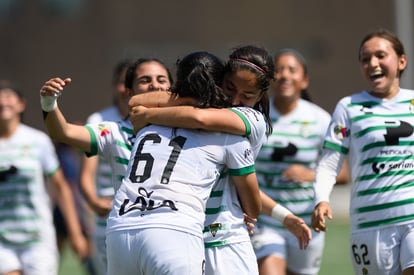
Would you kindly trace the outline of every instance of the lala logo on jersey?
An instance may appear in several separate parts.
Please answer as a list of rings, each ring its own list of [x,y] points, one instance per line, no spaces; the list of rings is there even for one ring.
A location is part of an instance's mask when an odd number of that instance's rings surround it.
[[[342,125],[337,125],[335,126],[334,127],[334,131],[335,135],[339,140],[343,140],[345,138],[349,136],[349,129],[348,129]]]
[[[100,125],[99,127],[98,125],[98,128],[100,132],[100,136],[104,136],[110,133],[109,127],[107,126]]]
[[[119,210],[119,215],[121,216],[131,211],[137,210],[142,211],[149,211],[164,207],[170,208],[172,210],[177,211],[178,209],[175,205],[175,203],[171,200],[164,200],[161,202],[156,203],[153,199],[150,199],[151,195],[155,192],[154,191],[148,192],[145,188],[141,187],[138,189],[138,193],[140,194],[133,203],[130,204],[130,200],[129,199],[125,199]]]

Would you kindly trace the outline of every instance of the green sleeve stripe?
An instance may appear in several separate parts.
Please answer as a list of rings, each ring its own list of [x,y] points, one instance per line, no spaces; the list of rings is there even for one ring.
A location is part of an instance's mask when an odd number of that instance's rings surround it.
[[[238,169],[229,169],[229,174],[233,176],[240,176],[250,174],[255,172],[255,166],[253,165]]]
[[[330,150],[336,151],[343,154],[348,154],[349,150],[350,149],[337,145],[337,144],[326,141],[325,141],[323,145],[323,148],[328,149],[332,149]]]
[[[235,109],[230,108],[229,110],[230,110],[237,114],[242,120],[245,125],[246,130],[245,135],[245,136],[249,136],[251,133],[251,126],[248,119],[247,120],[246,116],[239,111]]]
[[[86,125],[86,129],[89,131],[91,139],[91,145],[90,143],[91,148],[90,152],[86,153],[87,156],[93,156],[97,155],[98,151],[97,140],[94,132],[90,127]]]

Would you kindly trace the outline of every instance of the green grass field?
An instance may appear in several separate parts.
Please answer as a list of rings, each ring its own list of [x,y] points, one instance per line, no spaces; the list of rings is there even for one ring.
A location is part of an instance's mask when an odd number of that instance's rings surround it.
[[[325,248],[320,275],[348,275],[353,274],[350,257],[348,252],[349,234],[349,226],[347,222],[341,221],[331,222],[328,225],[328,231],[326,234]],[[72,252],[68,249],[66,249],[62,258],[62,263],[59,275],[87,275],[82,268]]]
[[[336,223],[332,222],[328,222],[328,231],[326,234],[324,255],[323,256],[321,270],[319,274],[322,275],[347,275],[354,274],[348,247],[349,247],[349,225],[346,221],[337,222]]]

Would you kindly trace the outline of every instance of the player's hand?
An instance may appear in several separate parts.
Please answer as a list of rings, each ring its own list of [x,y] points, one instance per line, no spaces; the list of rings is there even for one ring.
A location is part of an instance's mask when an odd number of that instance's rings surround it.
[[[133,125],[135,134],[142,128],[148,125],[148,123],[145,118],[145,112],[148,108],[145,107],[141,105],[137,105],[139,106],[134,106],[130,107],[129,112],[130,120]]]
[[[43,96],[53,96],[60,95],[63,91],[65,86],[71,83],[71,78],[67,78],[63,79],[56,77],[45,82],[43,86],[42,86],[40,90],[40,94]]]
[[[89,202],[90,205],[92,209],[98,216],[103,217],[107,217],[112,208],[112,199],[107,197],[103,197],[99,198],[95,198],[94,200]]]
[[[310,169],[303,165],[297,164],[292,164],[294,165],[290,165],[287,169],[285,169],[282,175],[283,179],[289,181],[291,181],[295,183],[299,183],[311,181],[314,179],[314,171]]]
[[[312,239],[312,235],[311,230],[306,224],[303,219],[300,218],[292,214],[288,214],[285,218],[283,223],[286,228],[287,229],[297,238],[299,246],[300,249],[303,250],[307,248],[310,240]]]
[[[312,215],[312,219],[311,224],[312,228],[317,232],[321,231],[326,232],[327,230],[326,222],[325,217],[326,217],[331,220],[333,217],[331,208],[328,202],[322,201],[316,206]]]
[[[244,222],[247,228],[249,235],[252,235],[254,232],[255,225],[254,224],[255,222],[256,224],[257,220],[256,218],[253,218],[249,216],[245,213],[244,214],[243,212]]]
[[[81,261],[87,257],[89,253],[89,246],[88,242],[85,237],[81,234],[80,234],[76,236],[71,236],[70,239],[71,246],[73,250],[77,256]]]

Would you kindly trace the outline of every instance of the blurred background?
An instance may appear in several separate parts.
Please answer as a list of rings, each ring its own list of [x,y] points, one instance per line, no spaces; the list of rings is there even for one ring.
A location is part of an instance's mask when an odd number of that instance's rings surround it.
[[[0,0],[0,78],[10,80],[20,87],[28,99],[28,106],[24,120],[28,124],[44,130],[40,109],[38,91],[45,81],[54,76],[71,77],[73,81],[66,93],[60,100],[65,114],[70,121],[84,121],[89,113],[111,104],[110,86],[112,70],[115,63],[124,58],[155,57],[161,58],[174,73],[176,59],[194,50],[208,50],[225,59],[235,46],[252,43],[263,46],[273,53],[284,47],[291,47],[301,51],[308,60],[311,80],[310,93],[315,102],[331,112],[339,99],[345,95],[364,89],[364,83],[359,70],[357,57],[359,44],[365,34],[380,27],[387,28],[397,33],[405,44],[409,62],[408,71],[410,71],[413,54],[413,5],[411,0],[351,0],[343,1],[321,0],[308,1],[298,0],[261,0],[257,1],[237,0],[221,0],[199,1],[195,0],[155,1],[124,0],[120,1],[98,0]],[[407,88],[414,88],[412,73],[407,72],[402,85]]]

